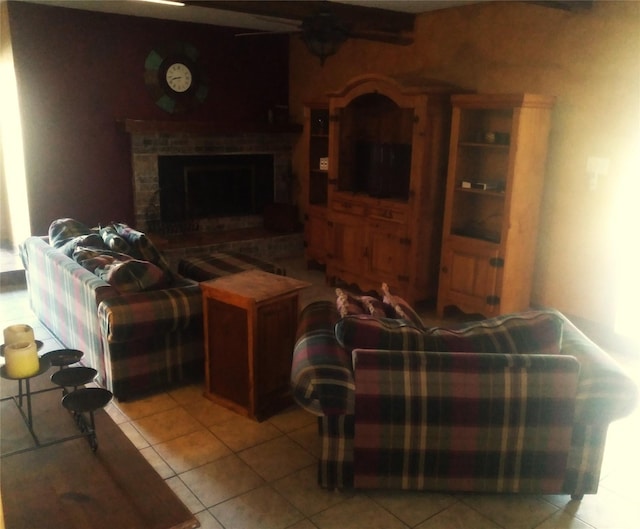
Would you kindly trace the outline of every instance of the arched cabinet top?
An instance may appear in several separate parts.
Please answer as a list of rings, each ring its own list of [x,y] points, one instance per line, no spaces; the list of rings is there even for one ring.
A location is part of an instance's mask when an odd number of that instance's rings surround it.
[[[422,96],[444,97],[449,98],[452,93],[457,93],[463,91],[458,88],[442,81],[416,76],[390,76],[379,74],[363,74],[352,79],[341,89],[328,94],[331,101],[338,106],[345,106],[355,99],[365,94],[378,93],[387,97],[400,106],[411,106],[417,97]]]

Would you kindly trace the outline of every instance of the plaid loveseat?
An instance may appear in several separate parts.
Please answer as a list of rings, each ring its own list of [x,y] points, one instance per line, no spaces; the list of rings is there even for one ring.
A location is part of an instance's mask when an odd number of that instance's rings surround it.
[[[21,245],[21,254],[24,262],[31,307],[38,318],[67,348],[78,349],[84,353],[83,362],[97,370],[99,383],[121,400],[167,387],[203,375],[204,356],[201,290],[196,282],[176,277],[169,287],[151,291],[123,293],[49,244],[47,237],[30,237]]]
[[[621,368],[604,352],[557,311],[543,311],[509,315],[483,321],[455,331],[416,328],[407,321],[359,316],[341,318],[333,302],[319,301],[308,305],[301,313],[292,363],[291,381],[294,398],[304,408],[317,416],[322,448],[317,481],[324,488],[387,488],[440,491],[569,494],[578,498],[597,491],[608,423],[629,413],[635,405],[638,389]],[[364,327],[384,322],[374,333]],[[516,353],[503,353],[512,348]]]

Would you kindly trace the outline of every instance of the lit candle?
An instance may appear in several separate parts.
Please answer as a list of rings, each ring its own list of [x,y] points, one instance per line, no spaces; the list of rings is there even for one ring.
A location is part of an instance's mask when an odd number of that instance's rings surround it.
[[[5,362],[7,375],[12,378],[26,378],[35,375],[39,369],[39,361],[36,344],[33,340],[32,342],[21,342],[5,345]]]
[[[34,331],[29,325],[23,324],[16,324],[5,328],[3,332],[4,336],[4,342],[5,346],[15,343],[29,343],[34,342]]]

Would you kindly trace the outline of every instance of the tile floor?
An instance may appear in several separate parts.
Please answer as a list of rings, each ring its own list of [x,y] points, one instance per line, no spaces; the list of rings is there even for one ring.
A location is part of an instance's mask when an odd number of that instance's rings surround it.
[[[314,417],[295,406],[262,423],[248,420],[209,401],[202,396],[202,387],[193,385],[131,402],[109,404],[107,411],[149,462],[195,515],[204,529],[590,529],[635,529],[640,526],[640,505],[634,493],[640,471],[640,459],[634,450],[640,445],[640,411],[611,425],[599,494],[586,496],[581,502],[571,501],[568,496],[524,495],[520,496],[367,491],[326,491],[316,486],[316,463],[319,448]],[[43,352],[61,347],[31,314],[24,286],[4,285],[0,289],[0,324],[2,328],[13,323],[29,323],[44,342]],[[333,300],[333,291],[325,285],[321,272],[305,270],[300,259],[284,263],[290,275],[315,282],[303,295],[302,303],[323,297]],[[618,357],[640,381],[640,358]]]

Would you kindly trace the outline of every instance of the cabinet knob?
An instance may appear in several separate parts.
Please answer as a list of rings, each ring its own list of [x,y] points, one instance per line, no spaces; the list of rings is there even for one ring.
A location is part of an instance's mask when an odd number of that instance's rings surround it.
[[[448,267],[444,266],[441,268],[441,272],[446,274],[447,272],[448,274]]]

